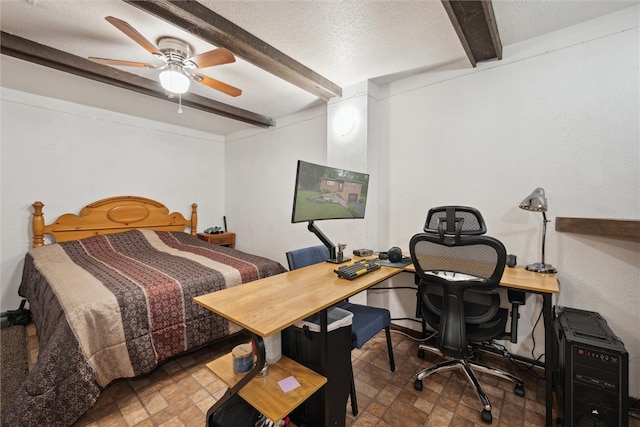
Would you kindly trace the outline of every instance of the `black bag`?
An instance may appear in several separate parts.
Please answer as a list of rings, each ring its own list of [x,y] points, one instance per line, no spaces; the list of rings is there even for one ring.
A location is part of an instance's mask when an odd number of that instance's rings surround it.
[[[19,309],[15,310],[11,310],[7,311],[6,315],[10,326],[15,325],[28,325],[31,321],[31,314],[30,310],[24,308],[26,301],[24,298],[21,302]]]
[[[208,417],[207,423],[207,427],[255,427],[256,423],[262,416],[259,411],[254,408],[237,394],[234,394],[218,409]]]

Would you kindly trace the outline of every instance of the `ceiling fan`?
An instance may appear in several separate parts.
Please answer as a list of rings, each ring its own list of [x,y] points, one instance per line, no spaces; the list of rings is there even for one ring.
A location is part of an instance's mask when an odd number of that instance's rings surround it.
[[[112,16],[106,16],[106,20],[158,59],[164,63],[159,66],[147,63],[92,57],[87,58],[93,62],[106,65],[125,66],[165,70],[160,73],[159,78],[162,86],[172,94],[181,94],[187,92],[191,80],[234,97],[241,95],[242,91],[240,89],[197,72],[198,69],[235,62],[235,57],[232,52],[224,48],[219,48],[190,57],[192,50],[188,43],[179,39],[171,37],[163,37],[158,40],[157,46],[150,42],[128,23]]]

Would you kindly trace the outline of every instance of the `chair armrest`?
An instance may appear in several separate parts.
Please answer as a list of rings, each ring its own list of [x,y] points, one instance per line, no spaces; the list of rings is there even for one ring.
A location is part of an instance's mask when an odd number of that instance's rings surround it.
[[[526,293],[523,291],[512,289],[507,290],[509,302],[512,304],[511,318],[510,342],[517,343],[518,320],[519,318],[519,306],[526,304]]]

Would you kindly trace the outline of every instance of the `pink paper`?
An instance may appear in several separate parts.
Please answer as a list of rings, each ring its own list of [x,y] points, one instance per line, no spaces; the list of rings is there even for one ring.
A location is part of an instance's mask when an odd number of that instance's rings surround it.
[[[279,381],[278,383],[280,387],[285,393],[290,391],[296,388],[300,387],[300,385],[298,381],[292,376],[291,376]]]

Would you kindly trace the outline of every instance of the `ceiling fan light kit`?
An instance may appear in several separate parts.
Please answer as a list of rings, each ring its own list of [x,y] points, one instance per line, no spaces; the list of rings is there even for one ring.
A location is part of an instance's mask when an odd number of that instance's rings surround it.
[[[168,92],[171,99],[175,93],[179,95],[185,93],[189,90],[191,80],[234,97],[243,93],[240,89],[198,73],[195,71],[198,69],[235,62],[235,56],[225,48],[219,48],[193,56],[191,46],[184,41],[171,37],[163,37],[158,40],[157,47],[126,22],[114,17],[108,16],[106,20],[158,59],[164,63],[162,66],[137,62],[92,57],[88,59],[94,62],[112,66],[120,66],[143,67],[162,70],[159,75],[160,84]]]
[[[159,74],[159,79],[163,88],[172,93],[177,94],[182,94],[188,91],[190,84],[190,79],[185,75],[180,67],[174,64],[168,64],[166,69]]]

